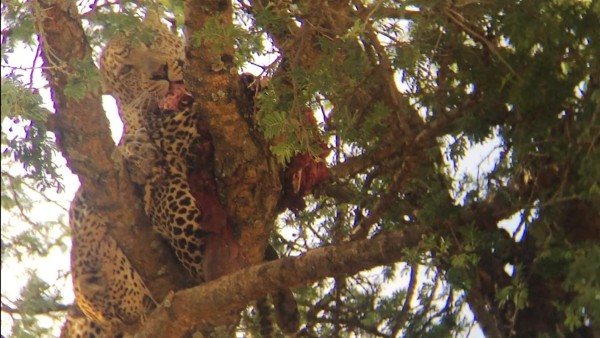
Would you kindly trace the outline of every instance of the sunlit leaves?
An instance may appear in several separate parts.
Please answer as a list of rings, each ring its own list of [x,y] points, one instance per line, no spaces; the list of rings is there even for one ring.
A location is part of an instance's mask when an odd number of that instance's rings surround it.
[[[126,5],[122,10],[129,15],[124,15],[120,13],[116,13],[111,11],[94,11],[93,14],[86,18],[89,21],[90,25],[86,27],[88,38],[92,46],[98,45],[104,42],[119,34],[123,34],[125,32],[131,31],[140,26],[140,17],[133,11],[128,11]]]
[[[183,1],[181,0],[161,0],[160,2],[172,13],[174,14],[175,20],[178,28],[179,27],[183,27],[184,21],[184,14],[183,9],[184,11]]]
[[[260,121],[260,126],[264,128],[264,134],[267,139],[272,140],[281,135],[288,126],[288,118],[287,113],[280,111],[272,111],[265,115]]]
[[[19,307],[26,313],[43,313],[45,309],[49,307],[49,305],[57,302],[61,298],[57,291],[58,290],[52,290],[50,285],[33,272],[29,274],[29,279],[26,285],[21,289],[20,296],[22,297],[22,301]]]
[[[265,7],[257,10],[255,10],[254,17],[257,25],[261,27],[266,27],[270,34],[284,34],[289,27],[289,25],[293,25],[293,19],[291,14],[298,10],[298,5],[287,2],[268,2]]]
[[[1,82],[2,80],[1,86],[2,90],[1,94],[2,118],[9,117],[21,117],[36,120],[41,122],[45,122],[48,116],[48,113],[39,107],[42,103],[42,99],[40,95],[35,93],[32,91],[25,88],[24,84],[15,77],[2,77]]]

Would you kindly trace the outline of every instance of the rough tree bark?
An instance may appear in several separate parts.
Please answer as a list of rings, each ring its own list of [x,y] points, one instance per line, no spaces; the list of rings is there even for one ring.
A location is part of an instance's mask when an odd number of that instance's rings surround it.
[[[200,30],[208,20],[216,20],[223,25],[231,25],[233,18],[231,1],[226,0],[212,0],[208,1],[185,1],[187,49],[187,57],[189,64],[186,80],[190,90],[201,108],[202,118],[207,125],[213,139],[216,166],[215,172],[223,202],[239,243],[242,248],[249,263],[254,264],[263,260],[265,247],[276,216],[275,209],[281,194],[279,167],[271,163],[272,159],[268,153],[265,144],[260,144],[252,137],[248,124],[239,111],[236,98],[241,94],[239,75],[232,73],[234,57],[233,44],[225,50],[214,51],[209,41],[197,46],[190,42],[190,38]]]

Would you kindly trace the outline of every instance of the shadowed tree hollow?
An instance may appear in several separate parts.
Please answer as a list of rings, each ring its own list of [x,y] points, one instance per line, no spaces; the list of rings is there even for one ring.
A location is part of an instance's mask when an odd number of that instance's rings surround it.
[[[465,336],[481,331],[487,337],[600,337],[600,24],[600,3],[592,1],[465,1],[317,0],[102,1],[7,1],[2,3],[2,211],[23,218],[29,238],[14,233],[14,224],[3,222],[2,259],[45,256],[54,244],[43,240],[45,230],[69,231],[55,224],[47,227],[30,220],[24,203],[26,187],[62,189],[55,158],[62,154],[68,167],[78,178],[87,204],[106,222],[106,237],[114,241],[146,285],[156,305],[149,308],[144,320],[128,323],[126,332],[146,337],[186,337],[200,331],[218,335],[218,325],[236,325],[235,332],[221,335],[325,337],[432,337]],[[185,41],[183,76],[198,130],[185,176],[200,213],[205,276],[196,279],[181,265],[170,244],[154,231],[143,192],[149,188],[134,182],[132,171],[113,140],[105,110],[98,58],[107,41],[136,29],[153,38],[142,23],[147,12],[157,13],[162,24]],[[41,336],[40,315],[86,317],[75,307],[29,283],[19,297],[2,293],[2,314],[11,320],[14,337]],[[12,65],[24,47],[32,48],[36,61],[31,69]],[[292,324],[280,320],[282,309],[294,314],[297,308],[299,319]],[[296,304],[285,303],[285,290],[293,291]],[[43,108],[41,94],[48,92],[50,102]],[[35,71],[47,81],[33,81]],[[279,325],[266,329],[270,318]]]

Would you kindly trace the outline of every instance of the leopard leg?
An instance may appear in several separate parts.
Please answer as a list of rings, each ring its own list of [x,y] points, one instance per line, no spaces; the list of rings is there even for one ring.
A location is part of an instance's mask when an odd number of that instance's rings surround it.
[[[147,185],[145,198],[148,205],[147,214],[151,217],[154,229],[166,239],[170,241],[177,257],[193,276],[199,280],[203,280],[203,256],[205,247],[206,233],[202,228],[202,214],[196,205],[185,175],[170,172],[165,179]]]
[[[139,184],[143,184],[147,182],[156,181],[160,179],[165,175],[164,164],[164,160],[161,154],[149,137],[145,128],[140,128],[133,133],[124,135],[121,147],[121,151],[132,177],[133,181]]]

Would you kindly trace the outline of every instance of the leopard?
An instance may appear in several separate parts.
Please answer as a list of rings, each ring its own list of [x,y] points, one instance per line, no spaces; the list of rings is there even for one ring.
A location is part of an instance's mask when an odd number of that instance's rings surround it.
[[[89,334],[99,330],[93,336],[116,337],[144,321],[146,314],[157,305],[144,282],[109,233],[107,221],[86,202],[83,192],[79,191],[73,200],[70,211],[70,221],[73,243],[71,253],[73,284],[76,302],[85,316],[65,322],[68,327],[87,328]],[[164,28],[157,16],[150,11],[136,33],[153,33],[144,43],[143,38],[135,38],[133,32],[125,32],[116,36],[108,42],[101,54],[99,62],[103,78],[104,91],[115,96],[124,125],[123,137],[118,147],[121,151],[124,143],[133,138],[139,138],[138,134],[143,131],[143,114],[157,108],[160,100],[166,95],[172,83],[181,83],[183,79],[181,63],[183,52],[183,42]],[[137,149],[137,153],[143,152],[147,155],[139,181],[146,177],[159,177],[156,163],[161,161],[160,153],[148,142]]]
[[[105,217],[94,210],[86,199],[83,189],[79,188],[69,209],[69,222],[72,240],[71,257],[71,273],[76,303],[87,318],[107,332],[107,336],[114,336],[123,331],[133,331],[139,325],[144,322],[148,313],[156,307],[156,303],[144,281],[140,275],[135,269],[108,230],[109,223]]]
[[[177,257],[194,278],[204,282],[202,263],[205,235],[201,227],[202,212],[197,206],[191,192],[187,178],[190,149],[198,134],[196,127],[197,117],[191,107],[191,97],[183,84],[182,66],[185,55],[183,40],[164,26],[154,11],[149,11],[138,29],[116,36],[108,42],[101,54],[99,63],[105,92],[115,96],[124,125],[124,131],[119,147],[134,182],[144,186],[145,211],[150,217],[154,229],[171,243]],[[152,35],[149,39],[142,35]]]
[[[136,138],[129,140],[126,146],[131,157],[127,158],[138,168],[145,168],[150,159],[158,159],[151,167],[162,169],[158,171],[145,170],[151,177],[145,187],[145,206],[147,214],[151,216],[154,229],[164,237],[170,240],[178,258],[193,276],[203,281],[210,280],[204,273],[207,269],[202,254],[204,252],[208,233],[202,229],[202,212],[194,202],[195,198],[190,192],[187,171],[196,164],[196,142],[200,136],[197,127],[199,117],[192,105],[193,98],[186,97],[184,89],[174,89],[160,106],[167,109],[151,111],[145,115],[144,126],[137,131]],[[296,331],[299,324],[296,303],[290,289],[283,289],[272,295],[276,311],[277,322],[283,331],[290,334]],[[270,308],[266,303],[266,298],[256,302],[261,309],[261,332],[265,338],[272,335],[272,324],[269,317]],[[234,322],[238,320],[240,314],[232,313],[226,317],[233,319],[224,321]],[[149,141],[154,147],[154,151],[161,154],[149,154]],[[268,259],[276,259],[276,253],[266,253]],[[231,326],[219,327],[227,332],[231,332]],[[203,331],[204,336],[210,336],[215,333]],[[197,215],[195,219],[188,215]]]

